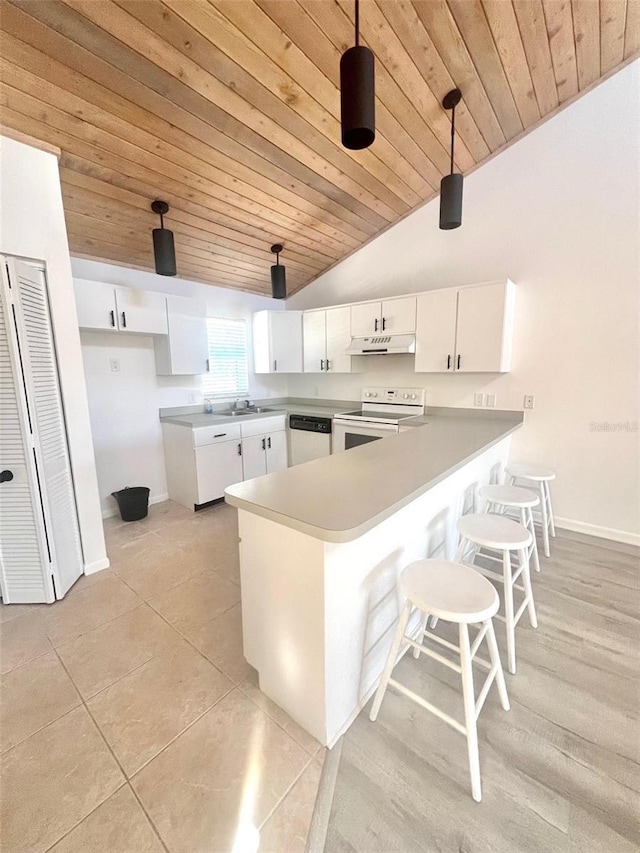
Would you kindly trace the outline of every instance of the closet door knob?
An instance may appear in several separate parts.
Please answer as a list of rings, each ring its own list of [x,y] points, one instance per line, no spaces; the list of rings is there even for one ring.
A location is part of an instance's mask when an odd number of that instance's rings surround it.
[[[12,471],[8,470],[4,470],[0,472],[0,482],[8,482],[14,480],[14,475]]]

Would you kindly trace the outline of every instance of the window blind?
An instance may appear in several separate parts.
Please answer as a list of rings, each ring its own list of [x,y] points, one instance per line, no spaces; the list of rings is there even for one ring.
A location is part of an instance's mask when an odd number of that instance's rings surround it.
[[[249,393],[248,374],[246,324],[244,320],[216,318],[207,318],[208,339],[209,373],[203,376],[203,392],[205,396],[229,396]]]

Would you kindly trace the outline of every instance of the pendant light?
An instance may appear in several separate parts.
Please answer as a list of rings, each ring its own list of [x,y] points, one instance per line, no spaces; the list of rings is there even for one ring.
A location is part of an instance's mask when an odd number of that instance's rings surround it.
[[[353,150],[361,150],[371,145],[375,138],[375,62],[373,52],[368,48],[359,44],[359,0],[355,0],[355,46],[350,48],[342,55],[340,63],[341,121],[342,135],[342,143],[345,148]]]
[[[276,299],[282,299],[286,298],[286,268],[279,263],[279,255],[283,249],[283,244],[275,244],[271,246],[271,252],[276,254],[276,264],[271,266],[271,275],[272,297]]]
[[[156,273],[160,275],[171,276],[176,276],[176,259],[173,232],[164,228],[163,217],[169,210],[169,206],[167,202],[159,200],[154,200],[151,205],[152,211],[160,216],[160,228],[153,229],[153,239],[155,266]]]
[[[451,143],[450,174],[442,178],[440,194],[440,230],[450,230],[460,227],[462,220],[463,175],[459,173],[454,173],[454,148],[455,126],[455,109],[461,100],[462,94],[460,90],[456,88],[447,93],[443,100],[443,108],[452,111],[451,130]]]

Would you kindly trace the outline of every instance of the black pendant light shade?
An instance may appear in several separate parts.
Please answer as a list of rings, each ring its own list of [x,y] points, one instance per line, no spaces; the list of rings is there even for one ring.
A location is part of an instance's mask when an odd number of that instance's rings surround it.
[[[359,0],[355,0],[355,46],[348,49],[341,57],[340,66],[341,118],[342,143],[345,148],[352,150],[361,150],[371,145],[375,138],[375,56],[369,48],[359,45]]]
[[[459,173],[454,173],[454,148],[455,126],[455,108],[461,100],[462,95],[460,89],[454,89],[447,94],[443,100],[444,108],[452,111],[451,134],[451,147],[450,174],[442,178],[440,193],[440,230],[450,230],[460,227],[462,219],[463,175]]]
[[[282,299],[286,298],[286,267],[279,265],[279,255],[283,248],[282,244],[275,244],[271,246],[271,252],[276,253],[276,264],[271,266],[272,297],[276,299]]]
[[[169,211],[169,206],[167,202],[159,200],[155,200],[151,205],[152,211],[160,216],[161,226],[152,230],[153,238],[155,269],[157,274],[168,276],[176,276],[176,259],[173,232],[164,228],[163,221],[163,216]]]

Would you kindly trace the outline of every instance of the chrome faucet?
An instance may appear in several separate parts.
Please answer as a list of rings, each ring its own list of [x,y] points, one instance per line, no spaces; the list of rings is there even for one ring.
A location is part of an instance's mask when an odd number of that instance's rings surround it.
[[[239,411],[247,409],[250,405],[250,401],[248,399],[240,400],[240,398],[236,398],[233,404],[232,409],[234,411]]]

